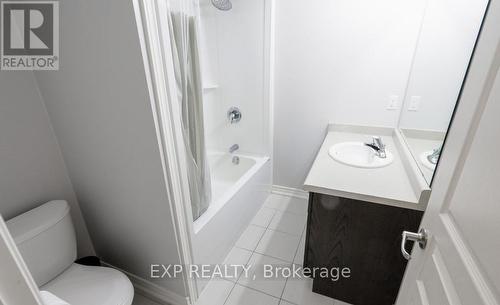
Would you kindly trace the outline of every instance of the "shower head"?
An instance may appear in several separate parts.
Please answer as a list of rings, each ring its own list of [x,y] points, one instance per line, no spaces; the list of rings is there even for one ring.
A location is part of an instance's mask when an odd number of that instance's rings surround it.
[[[212,4],[218,9],[223,11],[227,11],[231,9],[232,7],[232,2],[231,4],[230,0],[211,0]]]

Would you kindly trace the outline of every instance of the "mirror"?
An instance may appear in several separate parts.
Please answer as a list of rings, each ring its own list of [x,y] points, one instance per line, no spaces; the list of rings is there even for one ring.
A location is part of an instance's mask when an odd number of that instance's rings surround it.
[[[404,98],[401,109],[398,127],[422,174],[429,185],[431,184],[435,169],[439,160],[440,154],[453,114],[481,26],[488,2],[487,0],[469,1],[437,1],[429,0],[423,19]]]

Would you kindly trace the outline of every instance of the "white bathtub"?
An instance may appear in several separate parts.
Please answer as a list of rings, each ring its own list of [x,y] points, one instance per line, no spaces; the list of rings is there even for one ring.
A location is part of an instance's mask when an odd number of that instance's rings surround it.
[[[241,161],[236,165],[232,163],[232,155],[220,153],[210,153],[209,157],[212,179],[212,201],[207,211],[194,222],[194,237],[193,241],[195,262],[199,264],[216,264],[221,263],[240,235],[248,225],[269,194],[271,186],[271,168],[269,158],[237,154]]]

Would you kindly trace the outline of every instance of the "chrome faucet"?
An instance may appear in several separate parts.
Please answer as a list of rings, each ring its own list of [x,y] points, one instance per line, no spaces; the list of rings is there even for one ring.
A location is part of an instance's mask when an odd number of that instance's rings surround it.
[[[386,158],[385,144],[383,142],[381,137],[379,136],[373,136],[372,141],[372,143],[365,143],[365,145],[375,150],[376,154],[379,158]]]
[[[438,161],[441,153],[442,147],[440,147],[438,148],[433,150],[432,154],[431,154],[427,156],[427,160],[432,164],[436,165]]]
[[[231,154],[235,152],[235,151],[239,149],[239,145],[237,144],[233,144],[229,149],[229,153]]]

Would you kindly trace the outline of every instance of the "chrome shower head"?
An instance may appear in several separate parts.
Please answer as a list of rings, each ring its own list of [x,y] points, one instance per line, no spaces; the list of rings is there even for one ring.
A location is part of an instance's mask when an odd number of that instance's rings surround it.
[[[231,9],[232,7],[232,2],[231,4],[230,0],[211,0],[212,4],[218,9],[223,11],[227,11]]]

